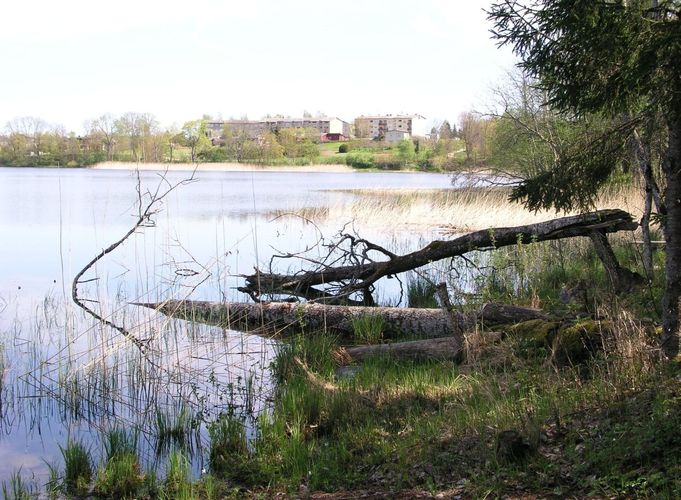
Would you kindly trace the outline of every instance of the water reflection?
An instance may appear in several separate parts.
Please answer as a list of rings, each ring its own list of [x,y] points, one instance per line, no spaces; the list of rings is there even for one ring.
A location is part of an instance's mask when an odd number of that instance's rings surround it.
[[[277,345],[271,341],[227,330],[168,319],[127,303],[154,302],[170,298],[245,300],[236,290],[241,274],[251,273],[255,265],[267,265],[273,252],[300,252],[317,242],[321,234],[332,235],[340,228],[329,225],[313,225],[300,218],[272,218],[273,212],[327,206],[355,196],[351,190],[365,187],[424,189],[450,187],[450,178],[446,175],[391,173],[326,174],[269,172],[201,172],[199,181],[180,188],[166,199],[153,227],[137,233],[115,252],[97,264],[80,291],[104,318],[120,323],[150,344],[145,357],[118,333],[84,315],[70,303],[70,280],[93,256],[126,233],[135,221],[138,175],[120,171],[0,168],[0,261],[5,263],[0,279],[0,457],[0,479],[7,479],[17,469],[46,481],[49,463],[60,462],[59,446],[76,437],[91,446],[94,458],[100,458],[101,433],[114,428],[140,429],[139,450],[146,466],[160,465],[170,449],[180,446],[192,452],[195,474],[204,466],[202,448],[206,439],[205,424],[225,412],[242,416],[253,433],[254,419],[267,408],[273,394],[268,368]],[[431,235],[375,231],[371,235],[378,243],[397,252],[413,250]],[[379,284],[379,302],[395,302],[401,286],[392,279]],[[162,440],[162,427],[184,426],[183,440]],[[160,180],[157,172],[140,173],[141,189],[154,189]],[[187,176],[186,172],[168,172],[167,181],[174,184]]]

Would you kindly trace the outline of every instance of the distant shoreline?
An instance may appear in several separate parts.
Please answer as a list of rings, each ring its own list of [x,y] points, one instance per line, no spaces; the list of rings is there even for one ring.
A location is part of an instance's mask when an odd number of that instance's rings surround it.
[[[332,164],[317,164],[300,166],[286,165],[282,165],[266,166],[254,164],[232,163],[148,163],[122,162],[102,162],[86,168],[98,170],[138,170],[145,171],[149,170],[154,171],[225,171],[229,172],[248,171],[297,172],[337,172],[341,173],[356,172],[357,170],[346,165]]]

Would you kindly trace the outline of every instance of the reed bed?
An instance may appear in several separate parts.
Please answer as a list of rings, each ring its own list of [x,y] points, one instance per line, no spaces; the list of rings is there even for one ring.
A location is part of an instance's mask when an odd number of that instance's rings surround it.
[[[304,207],[293,211],[280,210],[270,214],[274,216],[294,215],[316,223],[333,224],[344,224],[352,220],[357,227],[369,229],[384,228],[437,228],[449,233],[460,233],[495,227],[522,225],[540,222],[563,215],[573,215],[578,212],[557,215],[554,211],[529,212],[520,204],[509,201],[510,187],[467,187],[446,190],[364,189],[334,191],[348,196],[337,197],[330,205]],[[594,209],[619,208],[629,211],[636,217],[642,213],[642,195],[636,188],[612,188],[604,193],[596,203]]]

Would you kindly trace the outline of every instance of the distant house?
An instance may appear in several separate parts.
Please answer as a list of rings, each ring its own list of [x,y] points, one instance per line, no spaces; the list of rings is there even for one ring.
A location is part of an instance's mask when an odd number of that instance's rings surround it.
[[[389,143],[396,143],[402,141],[400,140],[408,139],[411,137],[409,133],[403,130],[387,130],[384,135],[384,140]]]
[[[426,122],[425,116],[417,115],[376,115],[372,116],[361,116],[355,119],[355,136],[359,138],[367,138],[377,140],[386,140],[388,132],[393,132],[390,138],[398,138],[400,132],[406,134],[397,140],[399,141],[405,138],[416,137],[427,137]]]
[[[341,133],[325,133],[321,134],[321,142],[343,141],[348,140],[348,136],[345,135]]]
[[[260,120],[233,120],[208,122],[206,127],[208,136],[214,143],[222,138],[225,127],[235,131],[245,132],[250,138],[255,139],[267,131],[276,132],[283,129],[298,128],[316,130],[319,134],[319,139],[336,140],[341,139],[332,139],[328,137],[349,137],[351,128],[350,124],[336,117],[307,117],[303,118],[268,118]]]

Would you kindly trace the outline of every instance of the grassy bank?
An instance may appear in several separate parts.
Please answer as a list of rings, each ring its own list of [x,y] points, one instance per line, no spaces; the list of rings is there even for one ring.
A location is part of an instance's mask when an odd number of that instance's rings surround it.
[[[247,436],[245,424],[235,413],[226,412],[209,426],[205,473],[192,478],[183,446],[172,446],[157,469],[143,470],[135,453],[137,436],[133,430],[114,429],[103,435],[105,454],[94,458],[85,444],[69,440],[62,445],[63,467],[55,467],[47,487],[22,480],[20,472],[4,485],[6,497],[27,498],[28,492],[47,488],[49,494],[103,498],[267,498],[274,497],[351,498],[363,496],[385,498],[446,497],[626,497],[675,498],[681,494],[681,441],[677,430],[681,424],[680,371],[676,365],[661,365],[655,348],[658,331],[655,324],[660,283],[656,281],[623,298],[611,295],[602,267],[585,240],[514,246],[497,251],[480,272],[463,310],[491,300],[543,307],[567,318],[555,324],[538,321],[468,331],[463,364],[375,356],[358,365],[343,366],[338,355],[338,339],[328,332],[305,332],[282,346],[272,368],[277,384],[272,409],[259,417],[256,434]],[[157,419],[158,434],[177,444],[186,440],[182,416]],[[621,263],[639,271],[639,255],[626,240],[618,240],[615,248]],[[381,342],[380,324],[356,323],[356,343]],[[409,286],[414,302],[432,295],[432,289],[416,279]],[[588,279],[585,295],[562,300],[562,292]],[[663,254],[657,252],[655,264],[661,266]]]

